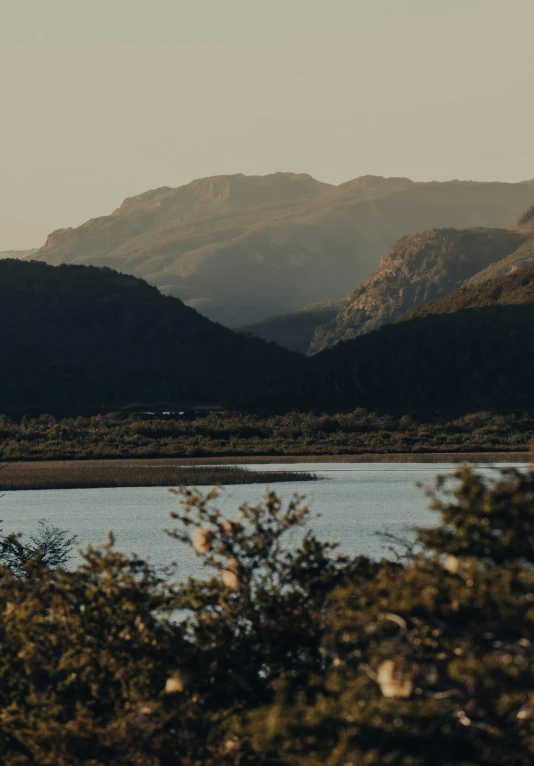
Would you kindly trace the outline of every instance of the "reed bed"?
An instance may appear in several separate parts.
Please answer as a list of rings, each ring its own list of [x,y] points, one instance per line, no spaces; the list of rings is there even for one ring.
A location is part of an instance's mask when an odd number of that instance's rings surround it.
[[[439,452],[417,453],[371,453],[353,454],[295,455],[264,456],[260,455],[227,457],[219,456],[196,458],[185,458],[179,460],[182,465],[192,465],[273,464],[332,463],[456,463],[460,464],[464,462],[493,464],[498,463],[528,463],[530,459],[530,453],[526,451],[507,452],[503,451],[487,452]]]
[[[165,487],[215,485],[262,484],[315,480],[319,478],[316,474],[297,471],[256,471],[236,466],[217,466],[183,465],[183,461],[131,460],[89,460],[81,461],[17,462],[0,464],[0,491],[90,488],[139,487],[161,486]]]

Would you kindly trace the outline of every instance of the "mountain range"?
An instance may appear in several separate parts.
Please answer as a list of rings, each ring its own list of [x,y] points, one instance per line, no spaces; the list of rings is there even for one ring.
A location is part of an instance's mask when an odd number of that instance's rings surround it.
[[[336,186],[320,182],[307,174],[277,173],[265,176],[230,175],[200,179],[178,188],[163,187],[127,199],[110,215],[92,219],[78,227],[54,231],[33,258],[54,265],[63,263],[105,266],[141,277],[167,294],[174,295],[208,317],[232,327],[252,324],[314,304],[341,299],[377,266],[380,255],[402,237],[424,229],[440,227],[508,227],[534,199],[534,180],[521,183],[435,182],[414,182],[405,178],[361,177]]]
[[[244,328],[248,332],[300,352],[314,354],[347,339],[353,338],[394,321],[413,308],[443,296],[463,285],[475,284],[509,273],[534,262],[534,206],[522,215],[513,229],[433,229],[402,238],[382,256],[379,267],[342,300],[321,303]]]

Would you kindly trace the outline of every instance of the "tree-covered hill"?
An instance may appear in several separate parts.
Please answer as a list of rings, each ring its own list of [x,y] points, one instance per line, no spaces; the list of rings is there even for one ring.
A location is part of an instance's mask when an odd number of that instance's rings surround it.
[[[32,261],[5,260],[0,262],[0,342],[2,350],[2,373],[0,377],[0,411],[11,413],[75,413],[131,408],[139,410],[182,410],[203,405],[273,410],[292,408],[342,412],[359,406],[375,411],[461,413],[479,411],[533,411],[534,346],[531,341],[534,328],[533,269],[461,290],[420,310],[414,316],[338,345],[308,359],[274,344],[218,326],[175,298],[161,294],[142,280],[107,269],[66,265],[55,267]]]
[[[142,280],[107,269],[64,265],[55,268],[44,263],[8,259],[0,262],[0,346],[2,353],[0,384],[0,411],[78,411],[166,403],[177,406],[206,403],[224,404],[250,388],[266,385],[281,372],[299,369],[302,357],[259,339],[237,334],[205,318],[176,298],[162,295]]]
[[[319,408],[349,409],[359,405],[370,409],[401,412],[436,411],[446,413],[468,412],[477,410],[530,411],[534,408],[534,345],[532,341],[534,330],[534,302],[520,305],[498,305],[473,308],[446,314],[432,314],[387,326],[351,341],[347,341],[312,358],[312,363],[296,399],[305,400],[308,407]]]
[[[9,250],[0,252],[0,259],[4,259],[8,258],[12,259],[17,258],[27,258],[31,256],[38,251],[34,247],[33,249],[23,250]]]

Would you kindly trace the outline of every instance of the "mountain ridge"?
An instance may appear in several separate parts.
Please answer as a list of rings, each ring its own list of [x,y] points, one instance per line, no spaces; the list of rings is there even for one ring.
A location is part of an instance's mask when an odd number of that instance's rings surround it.
[[[127,199],[114,211],[73,228],[55,230],[33,258],[55,265],[61,263],[106,266],[141,277],[168,294],[175,295],[213,319],[237,327],[296,310],[314,303],[340,299],[346,292],[347,285],[356,284],[373,270],[379,255],[403,235],[433,226],[509,225],[534,197],[534,180],[515,184],[472,182],[414,182],[409,179],[366,176],[336,186],[324,183],[302,173],[276,173],[265,176],[217,176],[196,180],[179,188],[161,187]]]

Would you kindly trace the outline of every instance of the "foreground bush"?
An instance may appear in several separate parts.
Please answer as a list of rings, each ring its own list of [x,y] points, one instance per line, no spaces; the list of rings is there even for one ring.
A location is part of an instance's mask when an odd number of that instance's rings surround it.
[[[144,562],[125,558],[110,544],[102,551],[89,549],[77,570],[49,569],[34,559],[24,564],[31,577],[5,573],[0,585],[0,761],[8,766],[42,765],[291,764],[434,766],[498,764],[528,765],[534,762],[534,472],[505,471],[492,483],[464,468],[451,495],[442,485],[433,506],[441,515],[441,525],[419,532],[414,548],[397,561],[348,560],[304,530],[309,510],[296,499],[285,508],[273,493],[258,507],[243,506],[235,519],[224,519],[216,509],[216,495],[186,491],[173,536],[193,547],[207,565],[207,578],[171,586]]]

